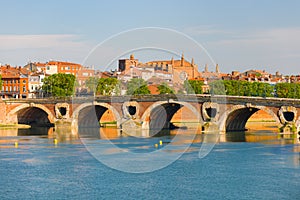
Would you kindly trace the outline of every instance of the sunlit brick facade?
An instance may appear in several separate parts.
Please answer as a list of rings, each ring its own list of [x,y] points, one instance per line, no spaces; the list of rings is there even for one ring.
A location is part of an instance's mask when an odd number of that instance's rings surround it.
[[[7,97],[20,98],[27,98],[28,94],[28,72],[26,69],[19,67],[12,67],[9,65],[5,65],[7,66],[1,66],[2,85],[1,96],[5,98]]]

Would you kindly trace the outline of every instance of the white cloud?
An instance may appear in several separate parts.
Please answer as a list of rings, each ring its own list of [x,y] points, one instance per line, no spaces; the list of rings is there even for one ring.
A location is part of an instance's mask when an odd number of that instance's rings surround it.
[[[240,33],[236,32],[235,34],[232,34],[230,38],[225,39],[221,39],[212,43],[219,45],[247,45],[256,46],[256,45],[264,47],[273,46],[278,48],[276,49],[279,49],[283,47],[292,48],[290,47],[294,48],[297,47],[299,51],[300,37],[299,38],[300,33],[300,28],[289,28],[283,29],[269,29],[267,30],[249,31],[246,33]]]
[[[216,38],[212,41],[208,41],[206,45],[211,51],[212,56],[216,57],[219,63],[224,66],[227,66],[227,71],[232,70],[236,70],[235,66],[241,66],[240,70],[245,70],[246,66],[259,68],[269,70],[272,72],[278,70],[284,73],[289,74],[293,73],[295,74],[299,74],[299,62],[298,62],[300,54],[300,27],[292,27],[288,28],[274,28],[255,30],[250,30],[241,32],[235,31],[237,32]]]
[[[83,40],[81,36],[69,34],[46,34],[42,35],[0,35],[0,63],[4,64],[19,65],[25,65],[29,61],[36,61],[45,62],[51,60],[58,60],[76,62],[81,63],[85,57],[91,49],[92,45],[87,41]]]

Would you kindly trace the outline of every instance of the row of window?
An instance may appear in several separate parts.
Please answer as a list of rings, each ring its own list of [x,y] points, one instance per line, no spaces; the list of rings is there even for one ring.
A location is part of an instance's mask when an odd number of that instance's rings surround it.
[[[67,67],[61,67],[61,70],[79,70],[79,67],[75,66],[70,66],[72,67],[68,66],[65,66]]]
[[[37,85],[35,86],[32,85],[31,87],[31,91],[35,90],[36,92],[38,90],[38,86]]]
[[[18,86],[4,86],[6,87],[2,86],[2,91],[9,92],[19,92],[20,91],[20,87]],[[26,88],[27,87],[23,86],[22,91],[25,92],[26,92]]]
[[[18,84],[19,82],[19,80],[11,79],[13,80],[4,80],[3,82],[6,84],[14,83]],[[26,84],[26,80],[23,80],[23,84]]]
[[[78,66],[64,66],[60,67],[61,71],[68,70],[74,70],[72,71],[76,70],[80,70],[80,67]],[[46,69],[49,70],[52,68],[49,66],[47,66]]]

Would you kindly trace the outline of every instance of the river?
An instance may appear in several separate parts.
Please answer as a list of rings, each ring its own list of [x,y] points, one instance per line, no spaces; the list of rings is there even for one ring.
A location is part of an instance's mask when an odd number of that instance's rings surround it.
[[[121,135],[113,128],[102,128],[98,137],[85,139],[83,134],[79,135],[65,128],[59,131],[51,129],[18,130],[16,129],[0,130],[0,169],[1,173],[0,184],[0,199],[223,199],[300,199],[300,146],[297,138],[281,137],[269,131],[263,131],[232,133],[225,135],[217,135],[217,141],[210,143],[208,154],[199,158],[199,151],[204,144],[206,135],[200,134],[194,134],[195,130],[184,130],[175,136],[174,132],[166,136],[147,138],[138,138]],[[151,163],[147,156],[154,152],[168,153],[171,157],[177,153],[182,152],[181,156],[156,170],[154,168],[161,164],[159,160],[153,160],[153,171],[142,173],[130,173],[121,170],[122,164],[118,165],[115,160],[113,168],[101,160],[98,156],[113,157],[116,149],[126,152],[145,155],[145,157],[137,157],[127,164],[128,170],[132,169],[139,170],[137,163]],[[102,151],[108,140],[115,148],[108,151]],[[99,145],[102,155],[90,149],[98,150]],[[168,146],[172,146],[172,150],[163,149]],[[119,162],[123,162],[124,158],[118,157]]]

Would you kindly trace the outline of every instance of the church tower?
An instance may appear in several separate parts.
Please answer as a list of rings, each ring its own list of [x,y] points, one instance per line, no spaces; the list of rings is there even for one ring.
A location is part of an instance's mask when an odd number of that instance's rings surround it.
[[[130,60],[134,60],[134,55],[132,53],[130,56]]]
[[[207,74],[208,70],[208,64],[205,64],[205,68],[204,72],[206,72]]]
[[[171,64],[173,68],[175,64],[174,59],[172,56],[171,63]]]
[[[181,61],[181,66],[185,65],[184,64],[184,54],[182,52]]]
[[[216,73],[220,73],[219,66],[220,65],[216,64]]]

